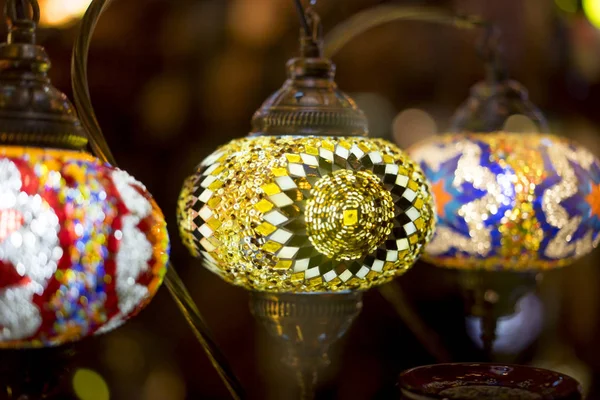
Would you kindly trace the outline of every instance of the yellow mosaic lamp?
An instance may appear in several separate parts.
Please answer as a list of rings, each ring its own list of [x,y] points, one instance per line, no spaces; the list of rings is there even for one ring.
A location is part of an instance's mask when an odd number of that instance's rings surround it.
[[[181,236],[193,255],[202,257],[205,266],[229,282],[251,290],[250,308],[253,314],[288,350],[282,362],[294,368],[304,398],[311,398],[319,368],[328,364],[327,348],[345,333],[362,308],[362,291],[387,282],[410,268],[432,236],[435,221],[432,196],[421,169],[393,144],[384,140],[368,138],[367,118],[350,97],[340,91],[334,81],[335,66],[322,56],[322,38],[318,16],[311,10],[304,11],[299,0],[296,4],[303,26],[300,57],[288,62],[289,77],[281,89],[274,93],[253,116],[251,135],[223,146],[199,164],[195,173],[186,180],[179,202],[178,213]]]
[[[289,77],[282,88],[272,95],[254,115],[250,136],[227,143],[199,164],[195,173],[186,180],[180,199],[178,215],[181,236],[193,255],[202,256],[206,266],[229,282],[256,291],[286,293],[331,292],[366,289],[384,283],[405,272],[419,256],[432,235],[435,220],[429,187],[419,166],[392,143],[368,137],[367,120],[352,99],[338,89],[334,81],[335,66],[322,56],[322,42],[317,28],[313,36],[303,35],[301,57],[288,62]]]

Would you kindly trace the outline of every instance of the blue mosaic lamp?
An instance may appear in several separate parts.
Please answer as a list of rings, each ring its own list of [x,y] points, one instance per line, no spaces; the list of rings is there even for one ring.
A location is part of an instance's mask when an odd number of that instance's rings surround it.
[[[549,134],[547,124],[541,112],[529,101],[526,90],[517,82],[490,74],[495,78],[476,84],[472,89],[471,96],[459,109],[452,120],[450,132],[421,142],[409,149],[409,154],[419,163],[430,183],[437,210],[437,231],[425,250],[424,259],[434,265],[462,272],[458,276],[467,314],[480,320],[480,341],[487,358],[492,357],[494,343],[500,330],[501,318],[512,315],[517,311],[519,299],[534,291],[543,271],[566,266],[592,251],[600,241],[600,165],[597,158],[586,149],[567,139]]]
[[[600,243],[600,165],[598,159],[586,149],[567,139],[548,134],[547,125],[539,110],[528,100],[526,91],[518,82],[505,79],[495,82],[481,82],[473,87],[471,96],[460,108],[453,119],[450,132],[419,143],[408,152],[421,166],[432,186],[438,215],[437,231],[432,241],[426,248],[426,259],[434,265],[467,270],[485,270],[534,271],[547,270],[567,265],[588,253]],[[514,121],[520,121],[525,130],[517,131],[511,127]]]

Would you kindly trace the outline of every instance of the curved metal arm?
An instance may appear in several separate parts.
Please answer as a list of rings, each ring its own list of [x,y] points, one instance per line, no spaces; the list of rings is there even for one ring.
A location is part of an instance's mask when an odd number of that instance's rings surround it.
[[[88,134],[93,151],[100,159],[116,166],[116,161],[105,139],[94,112],[89,91],[87,71],[87,62],[90,44],[94,30],[101,15],[113,0],[93,0],[82,20],[80,31],[74,46],[72,61],[72,81],[75,103],[82,125]],[[183,282],[173,266],[169,264],[166,279],[166,285],[197,339],[203,347],[213,366],[217,371],[234,400],[244,398],[243,389],[222,353],[213,339],[209,329]]]
[[[116,161],[105,139],[96,117],[91,100],[88,83],[87,63],[90,44],[94,30],[101,15],[107,7],[111,4],[113,0],[93,0],[82,19],[80,31],[75,41],[72,57],[72,83],[74,100],[78,114],[83,126],[90,137],[90,144],[94,153],[101,159],[115,166],[116,166]]]
[[[481,29],[485,31],[478,45],[478,54],[485,63],[487,81],[492,82],[504,81],[507,77],[506,71],[500,58],[499,31],[495,26],[477,16],[469,15],[459,15],[453,14],[443,9],[432,7],[410,7],[399,5],[387,4],[368,9],[351,17],[337,26],[326,36],[324,52],[326,57],[331,58],[343,47],[357,36],[375,27],[391,22],[403,20],[410,21],[420,21],[452,26],[461,29]]]
[[[500,67],[498,49],[498,30],[492,25],[477,16],[466,16],[456,15],[439,8],[419,7],[410,7],[399,5],[387,4],[370,8],[351,17],[340,24],[327,34],[325,38],[324,53],[326,57],[331,58],[353,39],[371,29],[384,24],[401,20],[426,22],[447,25],[462,29],[484,29],[485,33],[478,46],[479,56],[485,61],[488,79],[494,81],[501,80],[505,71]],[[381,294],[395,309],[405,323],[429,353],[435,356],[438,362],[446,362],[450,360],[451,356],[436,333],[425,324],[407,301],[398,285],[390,284],[378,288]]]
[[[330,57],[336,54],[339,50],[356,37],[361,34],[375,27],[391,22],[402,20],[430,22],[440,24],[453,26],[463,29],[485,28],[489,26],[487,22],[476,16],[461,16],[447,12],[439,8],[419,7],[409,7],[398,5],[387,4],[370,8],[351,17],[337,26],[325,36],[325,56]]]

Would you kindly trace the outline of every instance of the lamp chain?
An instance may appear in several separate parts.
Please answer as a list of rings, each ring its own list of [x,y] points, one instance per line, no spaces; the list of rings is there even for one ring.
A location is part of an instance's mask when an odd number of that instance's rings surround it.
[[[317,58],[321,58],[323,54],[322,48],[323,42],[322,27],[320,18],[312,6],[317,2],[315,1],[311,1],[311,7],[304,9],[300,0],[294,0],[301,25],[302,25],[300,42],[301,44],[301,56],[305,58],[309,58],[313,57]]]
[[[72,60],[72,82],[75,102],[81,122],[89,136],[93,151],[99,158],[116,166],[116,161],[105,139],[94,112],[89,91],[87,72],[87,60],[92,34],[102,13],[110,4],[113,0],[93,0],[82,20],[80,31],[75,43]],[[209,329],[185,285],[170,262],[169,262],[166,278],[166,285],[183,315],[189,324],[195,336],[203,348],[234,400],[244,398],[244,391],[224,356],[213,339]]]
[[[505,68],[501,59],[501,54],[502,50],[501,45],[501,32],[495,25],[487,24],[477,46],[477,52],[480,58],[484,61],[486,68],[487,80],[492,84],[507,79],[508,73]]]
[[[301,0],[294,0],[294,1],[299,19],[303,29],[306,36],[310,36],[311,34],[311,30],[306,12],[302,4]]]

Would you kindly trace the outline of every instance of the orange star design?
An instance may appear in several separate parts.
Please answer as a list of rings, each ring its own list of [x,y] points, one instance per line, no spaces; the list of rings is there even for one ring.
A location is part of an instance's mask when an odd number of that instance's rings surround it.
[[[591,184],[592,187],[591,192],[586,196],[586,200],[590,206],[592,210],[592,215],[597,215],[595,216],[600,217],[600,184],[597,185]]]
[[[452,200],[452,196],[444,189],[444,182],[445,181],[441,180],[431,185],[432,191],[434,195],[437,211],[438,217],[445,217],[445,208],[446,204]],[[600,200],[600,196],[598,199]]]

